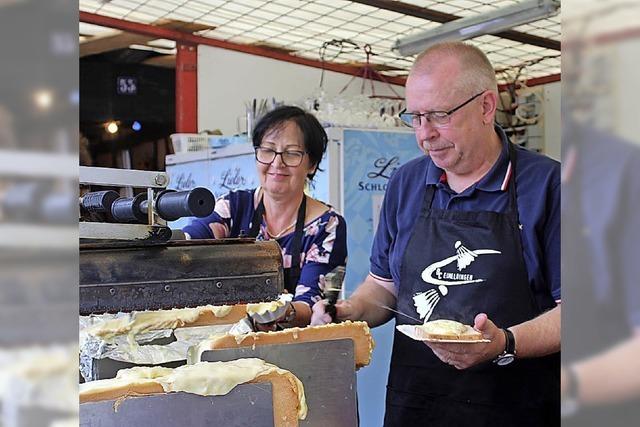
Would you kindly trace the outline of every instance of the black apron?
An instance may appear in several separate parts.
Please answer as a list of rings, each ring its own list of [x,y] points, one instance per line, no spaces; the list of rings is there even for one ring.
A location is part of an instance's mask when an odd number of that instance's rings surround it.
[[[402,261],[397,309],[416,318],[450,319],[473,325],[476,313],[485,312],[498,327],[505,328],[533,318],[541,313],[528,281],[519,227],[515,188],[516,154],[510,143],[509,154],[512,164],[512,174],[509,183],[509,207],[507,212],[438,210],[431,207],[435,190],[434,186],[426,187],[422,211],[417,219]],[[560,424],[559,401],[559,354],[533,359],[518,359],[508,366],[499,366],[489,361],[465,370],[459,370],[440,361],[424,343],[413,340],[396,330],[387,389],[385,426],[554,426]],[[396,324],[407,324],[406,317],[396,315]]]
[[[306,196],[305,194],[299,207],[295,229],[293,237],[291,268],[285,270],[285,288],[289,293],[294,294],[300,277],[301,271],[300,264],[303,239],[303,232],[306,213]],[[258,236],[265,210],[263,199],[262,197],[253,215],[249,236],[255,238]]]
[[[590,268],[597,256],[609,256],[615,258],[618,251],[615,236],[608,236],[607,254],[596,254],[591,233],[587,232],[589,225],[584,216],[584,210],[596,208],[598,194],[582,184],[582,175],[586,169],[582,164],[565,185],[563,192],[562,239],[563,243],[562,262],[563,299],[568,306],[562,320],[563,324],[563,347],[568,350],[563,354],[564,362],[570,364],[598,354],[629,338],[632,334],[625,307],[624,279],[618,276],[619,269],[612,267],[607,273],[612,276],[612,288],[608,290],[605,298],[598,297],[593,273]],[[562,426],[607,426],[607,427],[636,425],[640,415],[640,409],[637,398],[630,401],[593,407],[583,407],[575,414],[562,420]]]

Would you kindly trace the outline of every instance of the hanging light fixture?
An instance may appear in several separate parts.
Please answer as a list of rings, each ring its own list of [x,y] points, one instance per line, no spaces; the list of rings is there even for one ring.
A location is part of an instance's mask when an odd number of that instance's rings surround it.
[[[511,28],[553,16],[560,12],[560,0],[527,0],[522,2],[486,13],[458,19],[441,25],[436,28],[412,36],[397,40],[391,49],[403,56],[417,55],[431,45],[446,41],[452,41],[465,40],[487,34],[492,34],[507,30]]]

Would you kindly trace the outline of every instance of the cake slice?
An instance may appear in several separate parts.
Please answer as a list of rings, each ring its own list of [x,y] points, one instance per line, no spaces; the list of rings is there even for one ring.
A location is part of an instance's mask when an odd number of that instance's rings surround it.
[[[240,335],[225,334],[213,337],[190,350],[191,354],[189,360],[192,362],[199,361],[203,352],[210,350],[214,350],[276,344],[284,344],[342,339],[350,339],[354,341],[354,352],[356,368],[360,368],[369,364],[374,346],[374,342],[371,336],[370,330],[366,322],[355,322],[347,321],[342,323],[317,326],[310,326],[303,328],[289,328],[281,331],[271,332],[257,332]]]
[[[80,384],[80,403],[124,399],[130,397],[176,392],[185,392],[205,396],[225,395],[239,384],[271,382],[272,386],[274,425],[280,427],[298,427],[298,421],[306,418],[307,408],[303,386],[299,379],[290,372],[256,358],[248,358],[225,362],[200,362],[194,365],[184,365],[174,369],[161,367],[137,367],[120,370],[115,378],[95,381]]]
[[[454,340],[464,340],[466,341],[483,340],[483,335],[472,327],[453,320],[440,319],[426,322],[422,325],[416,326],[416,331],[425,339]]]

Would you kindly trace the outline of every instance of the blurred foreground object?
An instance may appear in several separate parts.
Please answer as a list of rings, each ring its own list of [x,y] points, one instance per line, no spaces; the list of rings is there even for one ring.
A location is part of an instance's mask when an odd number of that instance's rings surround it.
[[[640,265],[635,257],[637,243],[640,239],[640,218],[637,213],[640,202],[640,143],[637,114],[631,114],[637,103],[636,79],[640,46],[637,18],[640,8],[640,1],[615,1],[603,2],[570,0],[563,2],[563,179],[562,234],[563,290],[562,386],[563,426],[628,426],[640,423],[640,357]]]
[[[77,184],[78,168],[78,20],[77,3],[70,0],[41,1],[35,0],[0,1],[0,48],[3,66],[0,72],[0,235],[0,345],[0,423],[3,427],[54,426],[77,418],[77,318],[78,274]]]

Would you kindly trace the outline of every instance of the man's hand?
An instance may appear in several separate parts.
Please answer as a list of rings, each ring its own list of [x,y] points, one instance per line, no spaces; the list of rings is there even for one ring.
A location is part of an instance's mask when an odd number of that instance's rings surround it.
[[[317,301],[312,308],[311,322],[310,325],[313,326],[327,324],[332,322],[332,318],[326,311],[326,300]],[[336,311],[336,320],[343,321],[341,320],[356,319],[360,316],[357,314],[351,301],[347,300],[338,300],[335,305]]]
[[[375,327],[385,323],[392,318],[393,313],[382,306],[395,307],[396,303],[396,296],[388,289],[388,285],[381,284],[378,280],[369,275],[365,280],[347,300],[338,300],[335,305],[336,311],[336,319],[342,321],[348,320],[355,321],[364,321],[368,323],[369,327]],[[313,305],[312,325],[319,325],[331,322],[330,316],[326,313],[324,301],[319,301]]]
[[[438,343],[424,342],[441,361],[453,366],[458,369],[465,369],[493,359],[505,349],[505,339],[504,332],[493,323],[483,312],[475,316],[474,325],[474,329],[482,333],[483,337],[491,341],[487,343],[472,343],[467,344],[445,343]]]

